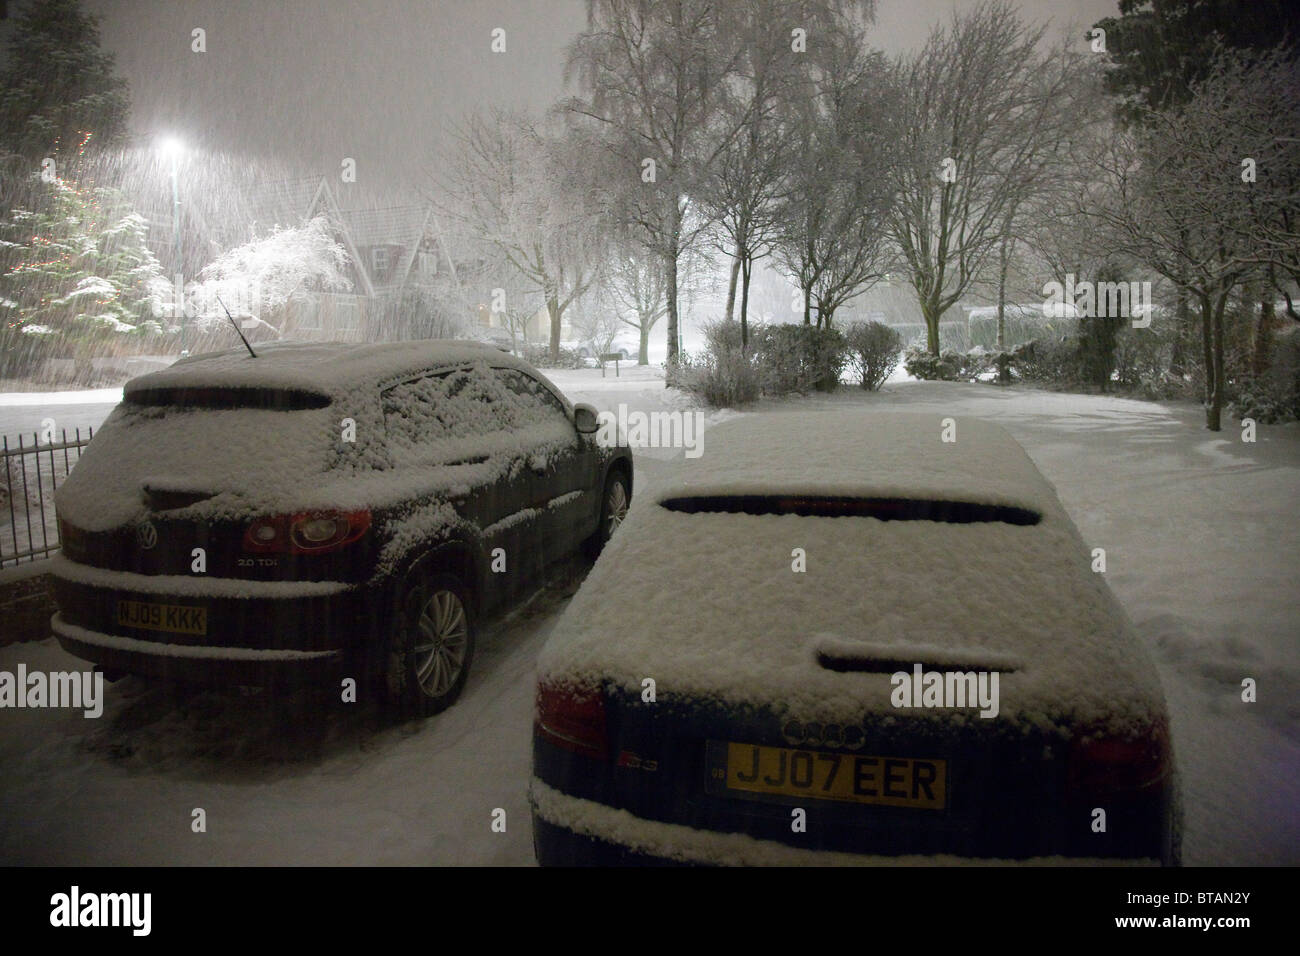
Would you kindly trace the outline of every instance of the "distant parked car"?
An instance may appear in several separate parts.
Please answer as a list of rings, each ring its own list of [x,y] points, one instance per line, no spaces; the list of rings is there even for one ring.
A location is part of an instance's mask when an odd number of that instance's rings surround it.
[[[486,344],[507,352],[513,352],[515,348],[515,342],[514,338],[507,329],[493,326],[476,326],[471,329],[470,334],[472,340]]]
[[[329,675],[373,676],[405,714],[432,714],[457,699],[470,669],[477,622],[534,592],[546,568],[586,545],[597,551],[621,521],[633,488],[629,450],[597,446],[595,409],[570,403],[533,367],[492,347],[470,342],[409,342],[383,345],[285,344],[196,356],[127,383],[122,400],[55,496],[63,547],[51,566],[58,610],[51,627],[66,650],[111,670],[187,681],[274,684]]]
[[[572,347],[582,358],[598,361],[601,354],[609,354],[616,355],[622,360],[634,359],[637,355],[638,345],[625,336],[619,335],[611,344],[607,352],[601,352],[592,342],[576,343]]]
[[[1012,437],[996,426],[960,418],[948,442],[939,416],[824,412],[750,415],[709,430],[706,453],[639,502],[558,623],[539,657],[531,794],[536,858],[545,865],[675,862],[713,864],[888,863],[920,855],[938,863],[1045,860],[1178,862],[1177,791],[1168,713],[1154,666],[1050,486]]]

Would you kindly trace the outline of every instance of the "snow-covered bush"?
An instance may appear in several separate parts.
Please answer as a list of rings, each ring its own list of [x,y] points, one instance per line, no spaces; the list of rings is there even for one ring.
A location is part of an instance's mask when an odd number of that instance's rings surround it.
[[[1193,397],[1191,384],[1182,376],[1171,371],[1179,333],[1168,317],[1158,314],[1149,327],[1136,329],[1127,324],[1120,328],[1116,337],[1114,357],[1115,363],[1115,381],[1120,388],[1150,399],[1163,399]]]
[[[751,348],[755,350],[759,367],[762,373],[764,392],[776,396],[813,391],[831,392],[835,390],[848,357],[848,349],[844,336],[837,330],[798,324],[778,324],[754,331],[750,339]]]
[[[849,354],[849,361],[861,378],[861,388],[868,390],[878,390],[883,383],[898,366],[903,345],[902,337],[894,329],[879,322],[870,321],[849,326],[845,331],[844,335]]]
[[[742,348],[739,323],[723,321],[705,325],[706,349],[697,355],[681,354],[676,365],[668,367],[667,384],[688,391],[706,405],[719,408],[732,408],[752,403],[761,395],[762,376],[752,337],[749,349]],[[751,333],[763,331],[751,328]]]
[[[570,369],[583,368],[587,365],[581,353],[576,349],[561,346],[556,359],[552,360],[549,345],[531,344],[523,347],[523,357],[534,366],[540,368],[549,368]]]
[[[1276,334],[1273,342],[1267,370],[1258,375],[1246,377],[1236,386],[1237,394],[1230,406],[1233,419],[1250,417],[1261,423],[1277,423],[1300,419],[1300,325],[1293,324]]]
[[[963,379],[962,373],[964,364],[962,354],[952,350],[945,350],[937,357],[922,347],[913,346],[907,349],[904,359],[904,366],[908,374],[920,380],[932,380],[955,381]]]
[[[1052,338],[1037,339],[1019,346],[1012,351],[1012,365],[1018,376],[1028,383],[1045,386],[1067,388],[1078,387],[1084,384],[1084,374],[1077,340],[1072,337],[1062,339]]]

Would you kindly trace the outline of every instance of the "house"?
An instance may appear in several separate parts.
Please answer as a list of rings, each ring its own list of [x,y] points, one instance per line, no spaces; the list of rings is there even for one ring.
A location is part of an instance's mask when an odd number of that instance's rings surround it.
[[[301,340],[374,341],[443,335],[476,318],[459,306],[457,267],[448,255],[438,220],[429,204],[408,204],[381,208],[341,209],[326,177],[311,177],[260,184],[249,199],[249,235],[263,235],[275,226],[296,225],[322,215],[347,253],[350,291],[334,291],[304,288],[294,295],[277,320],[280,335]]]

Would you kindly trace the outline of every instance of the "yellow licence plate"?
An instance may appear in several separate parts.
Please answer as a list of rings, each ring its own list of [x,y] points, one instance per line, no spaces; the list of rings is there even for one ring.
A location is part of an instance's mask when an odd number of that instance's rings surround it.
[[[206,635],[206,608],[122,600],[118,602],[117,622],[121,626],[194,635]]]
[[[946,760],[845,754],[743,744],[710,742],[710,750],[715,756],[710,762],[711,788],[750,794],[841,801],[867,804],[941,810],[946,806]]]

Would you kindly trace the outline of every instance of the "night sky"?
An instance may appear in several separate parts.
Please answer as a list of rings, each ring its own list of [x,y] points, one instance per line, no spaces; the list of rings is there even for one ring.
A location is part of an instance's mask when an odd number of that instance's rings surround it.
[[[356,198],[420,186],[446,138],[446,124],[465,111],[488,105],[544,109],[564,92],[562,72],[564,46],[586,25],[583,0],[374,0],[368,3],[303,0],[86,0],[86,8],[102,16],[103,43],[130,84],[133,128],[142,138],[168,133],[182,137],[191,148],[286,161],[304,173],[337,173],[344,156],[357,159]],[[919,44],[935,21],[950,15],[955,0],[880,0],[872,42],[892,53]],[[1026,17],[1085,26],[1116,11],[1115,0],[1023,0]],[[491,31],[498,26],[506,30],[506,53],[490,52]],[[206,31],[207,53],[191,52],[191,31],[198,26]]]

